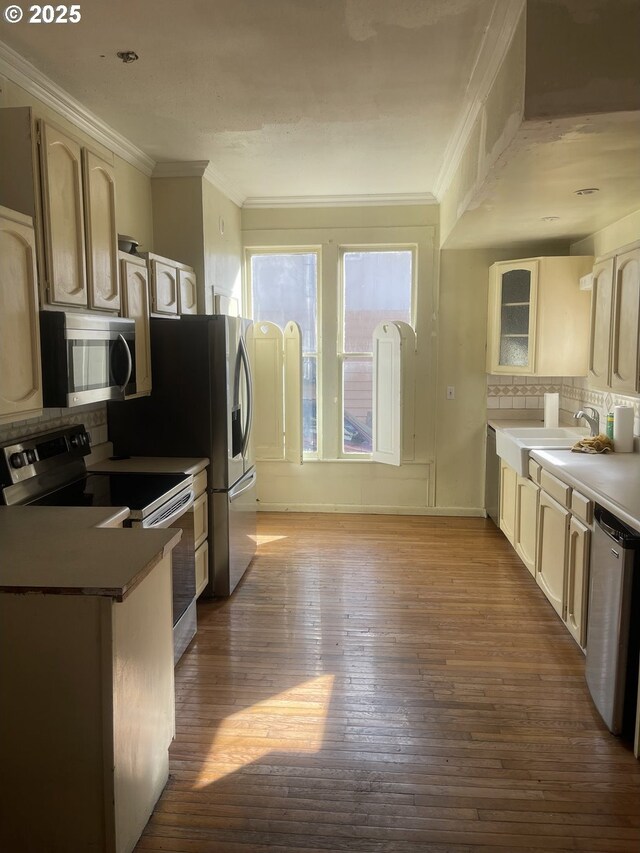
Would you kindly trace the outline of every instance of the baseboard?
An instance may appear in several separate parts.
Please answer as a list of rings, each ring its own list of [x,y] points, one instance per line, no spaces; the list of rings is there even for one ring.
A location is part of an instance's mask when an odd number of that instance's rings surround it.
[[[478,517],[486,517],[485,508],[471,507],[426,507],[422,506],[412,507],[354,505],[324,504],[280,504],[259,502],[257,511],[264,512],[306,512],[329,513],[376,514],[403,515]]]

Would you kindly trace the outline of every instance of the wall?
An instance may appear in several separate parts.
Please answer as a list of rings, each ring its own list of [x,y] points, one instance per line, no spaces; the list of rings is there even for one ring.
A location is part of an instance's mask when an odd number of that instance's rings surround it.
[[[222,295],[234,298],[241,304],[242,236],[241,209],[205,178],[203,182],[203,199],[206,302],[205,307],[207,314],[214,310],[212,300],[214,295]]]
[[[10,80],[2,80],[2,107],[31,107],[36,117],[51,121],[84,144],[88,145],[114,163],[116,179],[116,221],[117,231],[137,238],[143,246],[150,249],[153,245],[153,228],[150,178],[120,157],[114,155],[53,109]],[[106,409],[104,405],[66,409],[47,409],[41,417],[0,426],[0,442],[12,440],[20,436],[42,432],[68,424],[84,423],[91,433],[93,444],[101,443],[107,439]],[[6,164],[1,164],[0,168],[6,168]]]
[[[320,342],[320,368],[323,389],[322,422],[335,424],[333,430],[326,430],[322,461],[307,461],[300,467],[283,462],[259,463],[259,499],[263,508],[307,510],[412,513],[435,513],[433,471],[435,439],[435,414],[433,406],[436,372],[437,284],[437,238],[438,208],[434,206],[291,209],[249,209],[242,212],[244,247],[320,246],[322,277],[320,338],[332,342],[325,347]],[[340,245],[372,245],[390,243],[418,244],[419,248],[418,263],[416,330],[418,341],[416,436],[416,461],[396,468],[361,460],[339,460],[339,371],[333,348],[338,319],[338,254]]]

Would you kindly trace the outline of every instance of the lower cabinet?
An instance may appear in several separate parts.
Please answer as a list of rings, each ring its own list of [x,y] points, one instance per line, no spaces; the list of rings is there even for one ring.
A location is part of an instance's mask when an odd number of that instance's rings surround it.
[[[510,543],[514,544],[515,521],[516,519],[516,490],[518,475],[514,470],[501,459],[500,468],[500,490],[499,513],[500,528]]]
[[[4,784],[0,807],[0,850],[8,851],[132,853],[168,778],[168,750],[175,733],[175,710],[172,624],[171,555],[167,554],[121,602],[99,595],[33,594],[0,593],[0,664],[3,680],[0,696],[0,747]]]
[[[528,478],[517,476],[516,487],[514,540],[513,544],[516,551],[524,564],[531,574],[535,577],[538,507],[540,487]]]
[[[539,499],[538,536],[536,562],[536,581],[558,614],[564,619],[565,591],[565,574],[570,512],[541,490]]]
[[[196,597],[200,595],[206,587],[209,579],[208,546],[208,495],[206,490],[207,486],[207,471],[203,470],[194,477],[194,490],[195,498],[193,507],[194,523],[195,570],[196,580]]]
[[[501,459],[500,468],[500,528],[557,613],[562,618],[571,634],[584,651],[586,647],[588,593],[589,587],[590,526],[593,516],[593,502],[531,460],[529,468],[531,478],[521,477]]]
[[[566,603],[565,623],[569,631],[581,648],[586,648],[587,611],[588,603],[589,581],[590,530],[576,518],[572,516],[569,528],[569,542],[567,558]]]

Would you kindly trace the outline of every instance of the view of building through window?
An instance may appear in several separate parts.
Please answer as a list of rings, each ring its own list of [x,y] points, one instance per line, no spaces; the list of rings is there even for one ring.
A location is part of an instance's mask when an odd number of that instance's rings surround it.
[[[318,453],[316,408],[317,404],[317,291],[318,257],[316,252],[282,252],[282,253],[251,254],[251,293],[254,319],[273,322],[283,330],[289,321],[298,322],[302,332],[303,364],[303,451],[309,453]]]
[[[412,319],[412,297],[413,253],[411,249],[393,250],[368,250],[344,251],[342,255],[343,310],[342,339],[343,453],[372,453],[373,365],[372,337],[376,326],[382,321],[399,320],[410,324]]]

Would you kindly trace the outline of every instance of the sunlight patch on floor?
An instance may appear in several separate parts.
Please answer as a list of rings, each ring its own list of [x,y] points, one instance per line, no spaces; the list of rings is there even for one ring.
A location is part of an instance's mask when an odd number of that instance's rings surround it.
[[[253,539],[258,546],[263,544],[267,544],[276,541],[286,539],[287,537],[283,535],[275,535],[257,534],[254,536],[250,536],[249,538]]]
[[[272,753],[292,752],[297,754],[318,752],[322,747],[326,722],[333,689],[334,675],[323,675],[298,684],[281,693],[269,697],[229,716],[221,722],[197,780],[194,785],[194,790],[202,789],[224,777]]]

